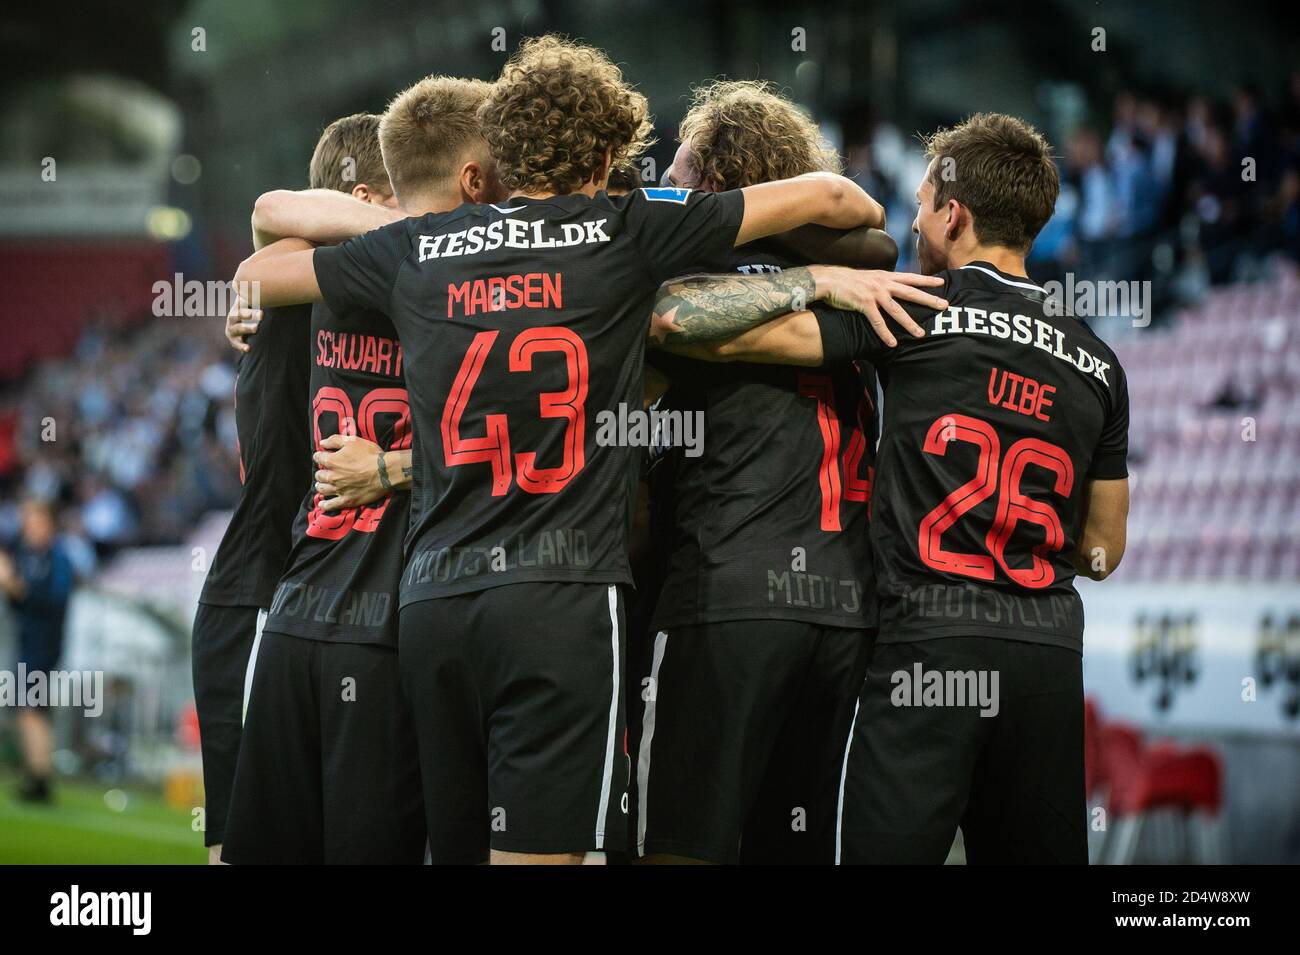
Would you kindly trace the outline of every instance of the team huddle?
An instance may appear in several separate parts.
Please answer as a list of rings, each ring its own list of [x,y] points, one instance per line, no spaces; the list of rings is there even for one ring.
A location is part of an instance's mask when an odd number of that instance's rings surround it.
[[[251,295],[227,316],[227,335],[242,354],[235,404],[244,492],[206,580],[193,635],[211,858],[232,863],[574,863],[593,851],[652,861],[731,863],[942,862],[960,827],[970,862],[1086,862],[1080,602],[1074,576],[1106,577],[1122,558],[1127,507],[1127,384],[1112,351],[1079,320],[1053,313],[1023,260],[1054,207],[1059,183],[1048,145],[1032,127],[1010,116],[983,113],[931,137],[913,225],[922,275],[899,273],[880,204],[843,176],[808,115],[761,83],[715,82],[697,90],[663,180],[642,188],[649,106],[600,50],[552,36],[526,41],[493,82],[431,76],[397,95],[383,115],[350,115],[327,126],[310,162],[311,190],[266,192],[253,210],[254,251],[234,277]],[[630,413],[698,423],[699,442],[682,442],[680,427],[612,441],[596,422]]]

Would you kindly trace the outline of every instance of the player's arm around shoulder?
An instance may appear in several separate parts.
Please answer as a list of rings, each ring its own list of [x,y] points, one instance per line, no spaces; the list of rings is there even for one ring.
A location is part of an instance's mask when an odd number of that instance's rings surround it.
[[[237,269],[233,284],[236,294],[226,317],[225,334],[230,346],[242,353],[250,350],[249,338],[256,334],[263,318],[262,305],[262,288],[260,282],[254,286],[249,278],[250,270],[257,271],[266,260],[274,260],[293,252],[306,252],[309,257],[313,246],[308,242],[298,239],[284,239],[256,251]]]
[[[259,308],[318,302],[323,299],[314,268],[315,248],[303,239],[290,238],[280,240],[255,252],[243,261],[237,269],[234,280],[239,297],[248,305]]]
[[[862,226],[882,229],[885,219],[884,208],[852,180],[832,173],[814,172],[784,180],[754,185],[741,190],[744,197],[744,211],[735,244],[739,246],[760,238],[811,224],[838,229],[852,229]]]
[[[300,238],[316,244],[334,244],[404,218],[404,213],[380,204],[369,203],[345,193],[330,189],[275,190],[262,194],[255,203],[252,219],[255,249],[288,237]]]
[[[761,276],[694,276],[664,284],[653,314],[651,334],[656,345],[693,358],[715,361],[738,361],[815,366],[826,362],[870,357],[870,351],[897,346],[887,315],[902,332],[919,338],[925,333],[901,305],[902,301],[937,310],[947,308],[947,302],[925,290],[944,284],[941,278],[902,273],[814,265]],[[822,323],[833,319],[845,325],[845,334],[838,337],[834,356],[826,352]],[[815,302],[822,302],[835,311],[819,316],[808,309]],[[845,316],[839,309],[862,314]]]
[[[384,264],[392,260],[391,249],[403,245],[404,234],[397,224],[406,218],[401,212],[383,205],[368,203],[343,193],[317,189],[297,193],[281,190],[262,195],[254,211],[254,239],[264,227],[289,235],[257,250],[237,269],[236,282],[240,283],[241,295],[249,305],[270,307],[323,301],[324,297],[317,276],[315,246],[342,243],[346,246],[367,241],[373,236],[379,236],[373,247],[367,246],[363,261],[346,262],[343,271],[349,275],[375,263],[375,249],[383,250]],[[393,237],[394,228],[400,239]]]
[[[741,362],[761,364],[781,364],[804,367],[817,367],[825,364],[825,354],[817,316],[809,310],[784,314],[729,339],[713,342],[668,347],[671,351],[697,360],[717,362]]]

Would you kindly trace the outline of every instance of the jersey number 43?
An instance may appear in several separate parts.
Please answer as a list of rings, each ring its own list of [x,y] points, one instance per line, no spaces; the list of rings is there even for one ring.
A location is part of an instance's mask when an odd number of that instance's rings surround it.
[[[536,494],[556,493],[562,489],[585,465],[585,403],[588,391],[588,354],[581,337],[565,327],[535,327],[520,332],[511,343],[508,356],[510,372],[531,372],[535,354],[555,351],[563,357],[569,377],[564,391],[539,394],[540,418],[560,418],[566,423],[561,464],[550,468],[537,467],[535,451],[521,451],[512,455],[507,415],[486,414],[486,434],[475,437],[461,436],[461,421],[485,361],[500,332],[495,330],[476,333],[457,373],[442,416],[441,431],[447,467],[475,463],[490,463],[492,474],[492,496],[503,496],[514,482],[525,492]]]

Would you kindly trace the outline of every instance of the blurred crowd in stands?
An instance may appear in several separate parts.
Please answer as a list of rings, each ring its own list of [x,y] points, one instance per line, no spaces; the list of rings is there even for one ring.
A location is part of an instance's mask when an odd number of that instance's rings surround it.
[[[120,325],[110,334],[98,324],[87,326],[73,355],[34,367],[20,385],[0,392],[0,549],[17,534],[20,501],[29,497],[50,501],[57,511],[64,544],[82,576],[88,574],[98,561],[124,545],[176,543],[184,538],[204,511],[232,506],[238,492],[239,477],[232,403],[236,356],[225,343],[219,318],[148,318],[120,330]]]
[[[1300,262],[1300,72],[1296,70],[1283,90],[1265,90],[1252,83],[1240,83],[1221,101],[1204,95],[1124,91],[1115,96],[1107,120],[1045,131],[1057,146],[1063,184],[1055,215],[1036,241],[1030,260],[1031,276],[1040,281],[1061,280],[1068,271],[1077,280],[1152,280],[1157,302],[1195,299],[1209,286],[1252,277],[1264,256],[1279,251]],[[881,127],[874,129],[872,145],[847,148],[848,173],[884,197],[906,266],[912,254],[908,232],[912,218],[914,180],[903,181],[900,162],[881,161]],[[887,147],[898,135],[890,129],[883,138]]]

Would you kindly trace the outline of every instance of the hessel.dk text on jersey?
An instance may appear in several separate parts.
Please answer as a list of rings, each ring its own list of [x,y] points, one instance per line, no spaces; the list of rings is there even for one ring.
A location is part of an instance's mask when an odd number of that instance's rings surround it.
[[[418,243],[418,261],[422,263],[429,259],[469,256],[502,248],[525,249],[558,248],[611,241],[604,229],[607,219],[603,218],[592,221],[563,223],[556,227],[549,227],[545,220],[527,220],[507,218],[484,225],[475,225],[463,230],[436,235],[420,235]]]
[[[934,317],[930,335],[959,334],[979,334],[1001,339],[1009,339],[1019,344],[1029,344],[1073,366],[1082,373],[1090,374],[1109,387],[1106,371],[1112,366],[1079,346],[1075,346],[1074,353],[1067,351],[1065,345],[1065,332],[1049,322],[1026,315],[955,305]]]

